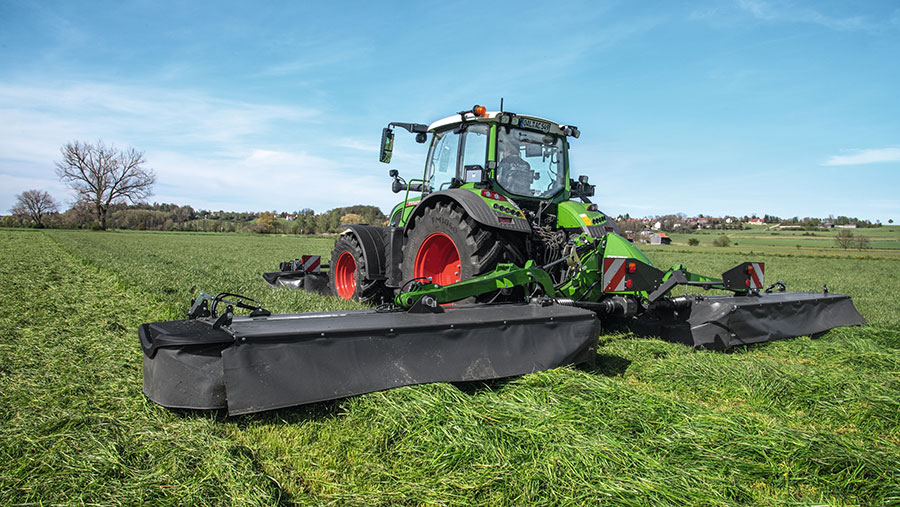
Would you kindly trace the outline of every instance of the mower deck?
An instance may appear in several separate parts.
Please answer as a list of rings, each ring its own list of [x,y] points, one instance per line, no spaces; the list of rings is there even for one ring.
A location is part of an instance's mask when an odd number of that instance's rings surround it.
[[[690,307],[682,310],[667,309],[646,312],[630,321],[629,327],[638,334],[654,336],[698,348],[725,350],[735,346],[746,345],[793,337],[812,335],[842,326],[862,325],[866,322],[854,306],[850,297],[842,294],[828,293],[780,292],[738,296],[687,297],[690,301]]]
[[[169,408],[213,409],[226,408],[231,416],[333,399],[402,386],[434,382],[486,380],[523,374],[586,361],[593,358],[601,324],[591,311],[561,305],[501,304],[497,305],[458,305],[446,307],[443,313],[380,312],[373,310],[276,315],[265,317],[235,317],[229,326],[213,329],[213,319],[181,320],[144,324],[138,329],[144,353],[144,393],[153,401]]]

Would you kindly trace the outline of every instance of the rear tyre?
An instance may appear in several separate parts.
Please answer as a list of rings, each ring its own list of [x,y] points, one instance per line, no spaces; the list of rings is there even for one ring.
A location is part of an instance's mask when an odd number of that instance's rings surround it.
[[[330,280],[333,294],[343,299],[353,299],[363,302],[378,303],[383,298],[387,291],[382,280],[372,280],[365,278],[366,266],[361,246],[356,238],[351,234],[344,234],[336,241],[332,252],[330,272]]]
[[[404,245],[402,271],[404,281],[430,278],[434,283],[445,285],[474,277],[492,270],[501,262],[510,262],[522,267],[525,261],[523,237],[489,228],[475,221],[458,204],[451,202],[429,203],[421,214],[411,225]]]

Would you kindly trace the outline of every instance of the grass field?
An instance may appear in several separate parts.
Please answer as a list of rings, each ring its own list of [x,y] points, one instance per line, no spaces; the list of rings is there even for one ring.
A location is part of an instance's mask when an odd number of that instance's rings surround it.
[[[798,338],[722,354],[621,334],[601,335],[597,365],[591,369],[562,368],[489,384],[415,386],[293,409],[233,418],[217,413],[166,410],[141,395],[141,355],[135,328],[142,322],[180,318],[196,292],[231,291],[259,297],[273,311],[304,311],[358,306],[335,299],[267,287],[259,275],[302,253],[328,254],[333,238],[214,234],[0,230],[0,432],[0,504],[354,504],[447,504],[730,505],[899,504],[900,495],[900,256],[889,250],[845,252],[829,247],[786,247],[740,238],[732,248],[673,246],[645,249],[660,267],[682,262],[695,271],[716,274],[744,259],[765,261],[768,280],[784,279],[791,290],[819,290],[823,284],[852,296],[869,325],[835,330],[818,339]]]
[[[669,233],[675,245],[687,245],[690,238],[696,238],[702,245],[711,246],[714,239],[723,234],[728,236],[734,246],[755,247],[767,248],[773,251],[798,250],[805,254],[818,253],[868,255],[900,255],[900,226],[892,225],[881,227],[849,230],[856,236],[863,236],[869,239],[869,248],[859,251],[854,246],[845,251],[836,244],[835,237],[840,229],[807,231],[799,230],[768,230],[764,227],[753,227],[742,230],[699,230],[688,234],[682,233]]]

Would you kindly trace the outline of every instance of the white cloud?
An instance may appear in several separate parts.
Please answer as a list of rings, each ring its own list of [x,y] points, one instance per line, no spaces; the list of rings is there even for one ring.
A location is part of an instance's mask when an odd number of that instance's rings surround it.
[[[64,209],[68,206],[73,199],[68,187],[55,178],[55,175],[50,176],[42,175],[28,175],[22,176],[0,173],[0,186],[4,191],[0,196],[0,215],[5,215],[8,209],[12,207],[16,200],[15,196],[27,190],[35,189],[48,191],[51,195],[60,205]]]
[[[266,78],[312,74],[323,69],[338,68],[344,67],[354,62],[370,64],[374,49],[371,44],[361,39],[349,39],[345,40],[331,40],[312,43],[293,43],[298,45],[292,50],[303,57],[270,66],[258,73],[256,77]]]
[[[216,158],[191,156],[173,152],[154,153],[154,163],[159,177],[155,196],[151,200],[189,204],[196,208],[248,211],[270,210],[289,211],[312,208],[319,212],[336,207],[354,204],[370,204],[382,207],[383,212],[393,204],[388,197],[389,179],[382,174],[368,174],[358,171],[352,171],[343,164],[302,152],[292,152],[258,149],[251,149],[241,155]],[[385,189],[376,195],[372,188]]]
[[[136,86],[119,86],[100,83],[78,83],[64,86],[0,85],[0,115],[6,120],[0,124],[0,154],[5,157],[32,160],[37,157],[45,160],[49,153],[55,156],[61,143],[76,138],[90,140],[101,138],[121,144],[145,145],[184,146],[233,143],[246,136],[263,135],[279,122],[312,122],[318,113],[313,109],[273,104],[259,104],[223,99],[185,90],[173,90]]]
[[[893,162],[900,161],[900,148],[893,147],[889,148],[854,150],[848,150],[849,154],[832,156],[821,165],[827,166],[859,165],[886,162]]]
[[[873,29],[874,25],[861,16],[843,17],[834,17],[823,14],[817,10],[806,8],[795,8],[789,5],[779,4],[772,4],[764,0],[738,0],[739,8],[749,13],[759,20],[778,22],[792,22],[814,24],[838,31],[867,30]]]
[[[354,139],[352,138],[342,138],[337,141],[336,145],[340,147],[371,153],[375,153],[379,152],[378,141]]]
[[[66,85],[35,86],[0,84],[0,172],[2,179],[0,204],[13,201],[15,193],[31,188],[56,189],[54,196],[62,199],[66,193],[53,174],[53,161],[59,159],[59,147],[72,140],[94,141],[98,139],[121,146],[131,145],[146,152],[149,167],[157,173],[156,194],[149,199],[199,206],[218,204],[217,209],[251,210],[268,209],[290,210],[311,207],[318,210],[358,203],[373,203],[371,188],[390,185],[383,173],[367,174],[365,170],[377,164],[377,156],[368,164],[352,159],[361,152],[377,150],[377,145],[347,138],[325,151],[321,145],[309,145],[323,156],[310,155],[297,140],[315,142],[315,135],[304,136],[304,129],[318,130],[318,112],[309,108],[228,100],[191,91],[89,83]]]

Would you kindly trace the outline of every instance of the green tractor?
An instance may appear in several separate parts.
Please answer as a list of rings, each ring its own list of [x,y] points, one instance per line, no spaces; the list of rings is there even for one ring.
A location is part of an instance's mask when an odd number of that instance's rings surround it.
[[[406,282],[426,280],[444,286],[490,272],[502,262],[523,266],[528,259],[546,268],[555,284],[566,284],[568,264],[558,262],[572,247],[574,237],[582,236],[599,239],[610,233],[619,234],[616,223],[602,213],[589,199],[595,192],[586,175],[571,180],[568,155],[569,139],[580,137],[577,127],[559,124],[546,119],[507,112],[488,112],[480,105],[428,125],[394,122],[382,131],[380,161],[390,164],[396,127],[408,130],[421,143],[431,138],[423,178],[403,180],[395,169],[390,172],[393,192],[405,192],[404,199],[391,210],[387,227],[350,226],[337,242],[332,254],[330,283],[336,296],[373,302],[388,298]],[[640,251],[622,243],[623,252],[649,262]],[[493,295],[480,295],[475,299],[486,299]],[[572,295],[571,286],[562,292]]]
[[[692,273],[679,264],[662,271],[619,232],[615,223],[589,201],[595,190],[584,175],[570,180],[569,139],[580,137],[578,128],[540,118],[476,107],[430,124],[391,123],[382,132],[380,161],[390,163],[396,127],[410,131],[421,144],[431,139],[422,179],[404,180],[392,169],[392,191],[405,192],[403,201],[394,207],[385,226],[349,225],[335,243],[328,272],[314,255],[281,264],[281,271],[262,275],[271,286],[285,285],[378,304],[369,310],[272,315],[256,300],[231,293],[202,294],[192,302],[187,319],[142,324],[138,332],[144,355],[144,392],[151,400],[168,407],[203,409],[227,408],[230,414],[249,413],[428,382],[488,380],[594,360],[601,322],[697,347],[722,349],[823,332],[838,327],[865,323],[848,296],[826,291],[812,293],[786,292],[782,281],[764,286],[765,264],[746,261],[714,277]],[[725,291],[726,295],[672,294],[678,286]],[[235,315],[242,308],[250,315]]]

